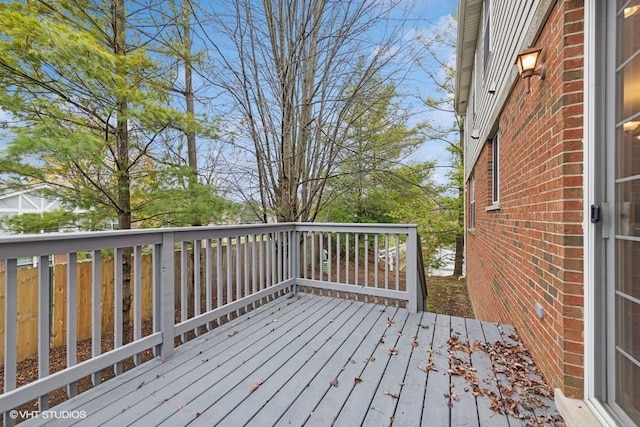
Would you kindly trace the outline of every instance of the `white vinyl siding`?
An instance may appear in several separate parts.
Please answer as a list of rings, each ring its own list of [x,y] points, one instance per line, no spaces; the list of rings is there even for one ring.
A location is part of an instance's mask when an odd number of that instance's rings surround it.
[[[551,7],[553,0],[525,0],[521,1],[499,0],[490,0],[491,4],[486,7],[489,12],[490,37],[486,49],[490,50],[491,54],[486,53],[487,59],[486,70],[482,62],[485,55],[484,28],[480,29],[476,45],[475,64],[471,78],[471,87],[467,102],[467,119],[472,125],[478,139],[471,139],[471,131],[465,134],[467,150],[465,154],[465,178],[468,179],[479,156],[482,146],[491,136],[495,129],[494,125],[505,101],[517,79],[517,70],[514,63],[517,54],[531,44]],[[489,93],[489,88],[494,89],[495,93]],[[473,104],[473,112],[468,108]],[[483,18],[481,25],[485,26]],[[483,4],[483,14],[485,9]]]

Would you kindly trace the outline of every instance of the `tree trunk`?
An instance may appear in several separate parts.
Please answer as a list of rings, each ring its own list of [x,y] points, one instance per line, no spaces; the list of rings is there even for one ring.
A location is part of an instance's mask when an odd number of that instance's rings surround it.
[[[116,103],[117,111],[116,140],[117,158],[117,180],[118,222],[119,229],[131,229],[131,179],[129,170],[130,162],[129,153],[128,108],[128,100],[121,94]],[[114,14],[113,18],[115,42],[114,47],[114,53],[123,59],[126,54],[126,29],[125,0],[116,0],[114,6]],[[124,248],[123,253],[123,318],[124,326],[128,325],[131,305],[131,266],[130,262],[132,252],[131,248]],[[126,71],[123,61],[119,61],[117,73],[123,77],[123,81],[127,84]]]
[[[190,26],[190,0],[183,0],[182,6],[184,41],[184,67],[186,111],[189,119],[193,120],[195,115],[193,85],[192,80],[192,64]],[[190,170],[189,180],[188,182],[191,198],[190,203],[193,203],[195,198],[194,189],[197,183],[198,169],[197,158],[196,135],[190,128],[187,132],[187,141],[188,163]],[[202,225],[202,221],[199,210],[192,210],[191,225],[197,226]]]

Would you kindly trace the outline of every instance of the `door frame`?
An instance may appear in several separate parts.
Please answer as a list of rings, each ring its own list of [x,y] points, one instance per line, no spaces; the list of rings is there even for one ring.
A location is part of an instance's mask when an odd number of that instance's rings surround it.
[[[584,177],[583,181],[584,205],[583,231],[584,237],[584,399],[590,409],[604,425],[618,425],[620,414],[612,415],[613,410],[608,402],[609,393],[615,380],[608,373],[608,366],[612,366],[613,348],[608,346],[607,337],[614,320],[615,301],[612,297],[615,289],[607,289],[606,284],[615,279],[615,262],[611,254],[615,253],[615,234],[611,232],[611,220],[615,214],[615,159],[607,152],[606,141],[612,136],[607,134],[615,122],[615,108],[606,108],[611,99],[608,95],[615,93],[615,78],[607,78],[608,54],[614,54],[615,49],[607,49],[607,41],[616,39],[615,25],[610,25],[609,7],[615,8],[615,0],[586,0],[584,4],[584,98],[583,127]],[[591,223],[590,212],[592,204],[600,205],[602,210],[602,222],[595,224]]]

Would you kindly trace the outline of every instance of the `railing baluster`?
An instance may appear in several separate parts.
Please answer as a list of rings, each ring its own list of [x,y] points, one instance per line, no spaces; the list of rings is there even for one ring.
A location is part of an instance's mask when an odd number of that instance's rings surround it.
[[[332,233],[328,233],[328,240],[327,244],[328,248],[328,277],[327,281],[332,282],[332,252]],[[339,297],[339,293],[336,293],[338,297]]]
[[[354,277],[355,275],[354,281],[356,286],[360,285],[359,284],[359,233],[355,233],[354,236],[354,243],[355,247],[354,250],[355,264]]]
[[[223,261],[222,242],[222,238],[217,238],[216,241],[216,304],[216,308],[217,308],[223,305]],[[218,325],[220,325],[222,318],[218,318]]]
[[[183,322],[188,319],[188,255],[187,257],[188,250],[186,241],[182,241],[180,247],[180,283],[181,321]],[[181,337],[181,342],[186,343],[187,339],[187,335],[185,332]]]
[[[259,274],[258,289],[262,291],[263,287],[265,278],[264,249],[264,242],[263,244],[264,235],[260,234],[259,240],[257,248],[258,248],[258,258]]]
[[[92,254],[92,358],[98,357],[101,353],[101,293],[102,289],[101,280],[101,250],[94,250]],[[92,382],[95,387],[101,382],[101,372],[99,371],[92,374]]]
[[[49,358],[50,336],[50,317],[51,311],[50,276],[49,255],[39,256],[39,264],[38,269],[39,277],[38,302],[38,377],[43,378],[49,375]],[[38,406],[40,411],[47,410],[49,406],[48,397],[48,393],[39,398]]]
[[[336,258],[336,283],[340,283],[341,262],[340,255],[340,239],[341,233],[338,232],[336,235],[336,253],[337,251]],[[340,297],[340,292],[337,292],[337,296]]]
[[[258,238],[256,234],[252,234],[251,255],[251,266],[252,288],[252,293],[257,292],[258,288],[258,279],[257,250]],[[256,307],[256,303],[255,300],[252,304],[254,310]]]
[[[399,263],[400,257],[400,238],[399,234],[396,234],[395,238],[396,238],[395,261],[395,290],[399,290],[400,276],[400,261]],[[399,300],[397,298],[396,300],[396,306],[400,305],[399,304]]]
[[[277,277],[276,279],[278,283],[282,282],[283,278],[283,233],[279,232],[276,235],[276,247]]]
[[[241,236],[237,235],[235,239],[234,251],[235,261],[235,290],[236,294],[235,300],[240,300],[242,297],[242,291],[243,283],[242,285],[241,264]],[[236,312],[236,317],[240,316],[240,311],[239,308]]]
[[[16,388],[17,349],[17,261],[15,258],[5,260],[5,306],[4,323],[5,327],[4,336],[4,391],[5,393]],[[10,417],[8,413],[3,413],[4,426],[13,426],[15,422],[14,417]]]
[[[163,269],[162,248],[162,244],[154,244],[152,258],[153,266],[153,274],[152,278],[153,284],[152,288],[153,308],[153,333],[161,332],[163,324],[162,321],[163,291]],[[161,356],[162,345],[159,345],[154,348],[154,356]]]
[[[376,233],[374,236],[374,254],[375,260],[374,267],[375,265],[374,274],[374,286],[375,288],[379,288],[379,264],[380,260],[379,245],[379,235]],[[379,298],[376,298],[376,301],[379,302]]]
[[[368,281],[369,253],[368,247],[369,243],[369,239],[368,234],[364,234],[364,281],[363,285],[364,287],[368,287],[369,285]],[[365,300],[368,304],[369,300],[369,296],[367,293],[365,296]]]
[[[193,247],[193,253],[194,263],[193,272],[194,294],[193,298],[194,304],[194,316],[197,316],[201,314],[201,261],[200,257],[201,251],[201,240],[194,240]],[[200,333],[199,328],[195,328],[195,335],[199,337]]]
[[[274,286],[277,282],[277,272],[278,268],[277,263],[277,233],[271,233],[270,247],[271,255],[271,281],[270,286]],[[270,301],[272,298],[270,296]]]
[[[74,366],[77,362],[77,273],[77,254],[74,252],[68,254],[67,271],[67,281],[66,320],[66,348],[67,368]],[[74,397],[77,393],[77,382],[72,382],[67,387],[67,393],[68,397]]]
[[[389,290],[389,234],[385,232],[384,239],[385,263],[384,280],[385,290]],[[387,306],[389,302],[388,298],[385,298],[385,303]]]
[[[318,255],[319,265],[319,280],[323,281],[324,273],[324,244],[323,233],[319,233],[318,236],[319,251]],[[327,292],[330,294],[330,291]]]
[[[349,275],[350,271],[349,264],[350,257],[349,238],[349,232],[345,233],[345,283],[349,285]]]
[[[114,343],[114,348],[118,348],[122,346],[123,340],[123,259],[123,248],[115,248],[114,253],[114,302],[114,327],[113,331]],[[113,367],[115,376],[122,373],[122,362],[116,362]]]
[[[308,231],[304,231],[302,235],[303,249],[303,273],[302,277],[304,278],[308,278],[308,255],[307,257],[308,249],[308,238],[309,234]]]
[[[233,272],[232,265],[232,261],[233,254],[231,237],[227,237],[226,240],[226,288],[227,292],[226,299],[226,303],[228,304],[233,301],[232,272]],[[231,312],[227,316],[227,321],[232,319]]]
[[[245,234],[244,238],[244,242],[242,248],[243,248],[243,252],[244,288],[244,296],[250,295],[250,288],[249,265],[249,236]],[[247,311],[249,307],[245,307],[245,311]]]
[[[211,311],[212,309],[213,288],[212,287],[212,243],[211,239],[205,239],[205,296],[206,302],[205,307],[207,312]],[[213,327],[213,321],[206,324],[207,330],[211,330]]]
[[[315,255],[315,251],[316,233],[312,231],[311,236],[312,236],[311,243],[311,279],[316,279],[315,270],[316,259]]]
[[[142,246],[135,246],[133,249],[133,271],[134,275],[133,278],[133,340],[136,341],[142,338],[142,319],[143,315],[142,310]],[[136,366],[140,365],[142,361],[140,353],[133,356],[133,361]]]

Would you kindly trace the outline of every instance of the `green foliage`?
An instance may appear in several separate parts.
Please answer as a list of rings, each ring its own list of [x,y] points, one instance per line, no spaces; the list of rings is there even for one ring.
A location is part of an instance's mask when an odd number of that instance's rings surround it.
[[[205,120],[195,120],[172,106],[167,80],[174,77],[157,55],[150,55],[147,49],[155,43],[154,36],[129,24],[127,39],[136,45],[118,46],[116,23],[112,10],[119,3],[114,0],[105,3],[82,0],[56,0],[49,2],[0,2],[0,109],[10,112],[20,124],[12,128],[13,137],[0,160],[0,187],[19,189],[36,184],[47,184],[49,196],[90,212],[82,220],[89,229],[101,228],[105,221],[124,216],[142,224],[188,224],[187,217],[202,217],[204,221],[214,219],[223,205],[210,188],[200,185],[187,191],[183,184],[185,172],[180,163],[168,158],[177,138],[175,130],[213,135],[214,130]]]
[[[62,230],[67,227],[73,226],[77,220],[76,215],[70,212],[62,210],[47,212],[40,214],[31,214],[31,213],[8,217],[0,218],[0,227],[10,230],[16,233],[25,234],[31,234],[43,232],[56,232]]]

